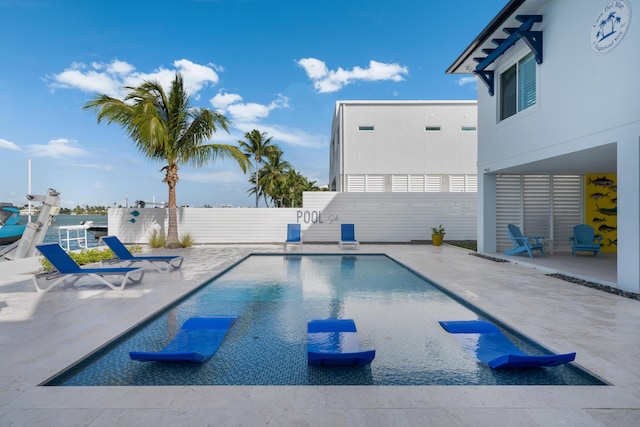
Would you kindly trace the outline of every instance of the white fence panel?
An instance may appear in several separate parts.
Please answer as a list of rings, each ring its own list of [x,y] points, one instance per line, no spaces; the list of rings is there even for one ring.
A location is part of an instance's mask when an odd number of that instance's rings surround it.
[[[190,233],[196,244],[227,243],[280,243],[285,240],[287,223],[301,223],[304,242],[338,242],[340,235],[340,223],[355,223],[356,237],[360,242],[406,242],[431,239],[431,227],[443,224],[447,232],[445,240],[475,240],[477,235],[477,193],[362,193],[308,192],[303,195],[303,208],[178,208],[178,227],[180,235]],[[109,233],[118,235],[126,243],[147,243],[152,232],[157,229],[165,232],[167,225],[167,209],[153,209],[115,208],[109,210]]]

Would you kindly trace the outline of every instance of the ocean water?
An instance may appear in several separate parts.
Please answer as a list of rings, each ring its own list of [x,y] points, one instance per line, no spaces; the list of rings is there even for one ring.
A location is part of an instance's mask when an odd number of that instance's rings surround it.
[[[50,242],[56,242],[60,243],[59,238],[59,227],[64,226],[68,226],[81,225],[82,222],[87,221],[92,221],[97,225],[106,225],[108,220],[107,215],[57,215],[54,220],[54,224],[50,225],[43,241],[47,243]],[[97,246],[98,240],[94,235],[87,231],[87,246],[91,248]],[[70,245],[72,250],[79,249],[77,242],[71,242]],[[21,220],[20,223],[24,224],[28,223],[28,216],[21,216]],[[32,216],[31,221],[37,221],[37,216]],[[66,238],[66,231],[61,234]]]

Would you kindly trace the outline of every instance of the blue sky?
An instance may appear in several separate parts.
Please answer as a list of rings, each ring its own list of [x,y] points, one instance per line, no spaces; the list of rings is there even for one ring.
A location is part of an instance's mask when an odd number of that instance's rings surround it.
[[[221,111],[233,124],[230,133],[218,132],[212,142],[235,144],[254,128],[271,136],[297,171],[320,184],[328,183],[331,120],[336,100],[409,100],[476,99],[477,82],[469,76],[445,75],[446,69],[508,1],[504,0],[303,0],[185,0],[181,1],[61,0],[0,0],[0,26],[2,30],[0,80],[0,155],[2,170],[0,201],[24,205],[28,188],[28,158],[32,164],[32,194],[44,194],[49,187],[60,191],[63,206],[124,204],[126,200],[166,201],[168,192],[161,170],[163,165],[144,158],[117,125],[97,124],[95,115],[81,107],[98,93],[121,97],[123,85],[135,86],[146,80],[157,80],[167,87],[176,70],[182,73],[195,105]],[[177,192],[178,205],[197,206],[227,204],[252,207],[248,179],[234,162],[218,160],[202,168],[181,167]]]

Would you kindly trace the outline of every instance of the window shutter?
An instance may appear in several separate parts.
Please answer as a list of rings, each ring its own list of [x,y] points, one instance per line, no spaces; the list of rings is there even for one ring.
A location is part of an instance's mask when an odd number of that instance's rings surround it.
[[[500,119],[503,120],[515,114],[517,105],[516,102],[516,85],[517,79],[516,64],[500,75]]]
[[[518,80],[519,92],[518,111],[521,111],[535,104],[536,102],[536,64],[533,53],[529,55],[520,61],[519,66]]]

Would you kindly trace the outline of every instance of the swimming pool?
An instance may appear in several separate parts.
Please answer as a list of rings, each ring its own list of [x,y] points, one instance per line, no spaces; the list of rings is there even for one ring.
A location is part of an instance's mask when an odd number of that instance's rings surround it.
[[[480,365],[465,352],[454,338],[440,327],[437,320],[483,319],[496,322],[385,255],[252,255],[162,312],[43,385],[73,386],[162,385],[601,385],[605,384],[574,365],[553,368],[496,370]],[[152,351],[161,349],[173,336],[188,317],[204,315],[235,315],[239,316],[215,355],[204,364],[140,362],[130,360],[128,352],[132,350]],[[306,327],[308,318],[353,318],[356,322],[363,350],[376,349],[376,358],[369,367],[309,367],[306,358]],[[526,353],[545,354],[544,348],[511,333],[507,328],[505,332]]]

